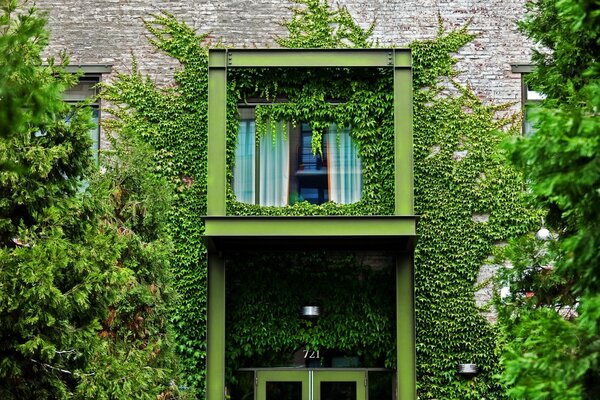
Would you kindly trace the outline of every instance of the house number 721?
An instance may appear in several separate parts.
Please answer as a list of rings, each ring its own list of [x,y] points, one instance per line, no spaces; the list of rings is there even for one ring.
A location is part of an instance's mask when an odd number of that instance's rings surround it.
[[[310,350],[304,349],[306,350],[303,350],[305,360],[306,359],[319,359],[320,357],[320,351],[318,350]]]

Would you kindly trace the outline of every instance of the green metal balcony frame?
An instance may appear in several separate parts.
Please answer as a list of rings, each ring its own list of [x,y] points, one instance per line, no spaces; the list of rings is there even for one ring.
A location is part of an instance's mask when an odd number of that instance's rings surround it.
[[[224,399],[225,379],[225,266],[223,254],[230,249],[237,250],[246,248],[255,250],[285,249],[287,244],[296,242],[308,249],[342,246],[358,250],[362,244],[366,249],[389,250],[396,252],[396,270],[397,400],[416,400],[414,293],[413,251],[416,234],[416,220],[413,207],[412,69],[410,49],[209,49],[208,123],[208,176],[207,215],[205,219],[205,239],[209,248],[208,261],[207,371],[207,400],[220,400]],[[394,216],[379,216],[261,217],[226,215],[226,179],[227,71],[231,68],[390,68],[393,72],[393,93],[394,97],[395,207]]]
[[[253,216],[240,217],[234,216],[214,217],[206,216],[205,221],[205,241],[210,252],[217,252],[232,248],[239,252],[260,250],[265,251],[332,250],[341,251],[351,249],[358,251],[380,251],[393,252],[414,250],[417,217],[389,216]]]
[[[241,49],[209,49],[208,156],[208,193],[207,216],[226,216],[226,99],[227,69],[232,68],[268,68],[273,67],[318,68],[329,67],[348,68],[365,67],[393,69],[394,77],[393,93],[394,97],[395,197],[395,215],[413,216],[412,87],[411,55],[409,49]]]

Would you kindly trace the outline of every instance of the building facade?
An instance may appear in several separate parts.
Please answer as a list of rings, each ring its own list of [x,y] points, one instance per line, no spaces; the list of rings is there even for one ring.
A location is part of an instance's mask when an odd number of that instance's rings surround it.
[[[392,371],[390,399],[416,400],[414,317],[412,278],[416,218],[412,206],[412,155],[402,153],[403,145],[396,148],[396,213],[379,219],[366,215],[354,217],[310,217],[253,218],[226,214],[227,168],[225,162],[225,111],[214,108],[225,100],[209,90],[208,203],[205,234],[208,251],[208,399],[219,400],[227,390],[225,335],[226,284],[225,271],[241,249],[264,250],[345,250],[344,246],[368,253],[372,260],[383,252],[385,263],[392,261],[395,269],[397,366]],[[207,41],[246,50],[233,51],[228,55],[212,51],[212,73],[218,75],[221,67],[281,67],[276,56],[272,64],[261,64],[245,54],[276,47],[275,38],[286,34],[281,22],[290,18],[291,12],[287,5],[271,0],[242,2],[221,0],[217,2],[112,0],[92,1],[40,0],[37,5],[48,12],[51,38],[48,54],[68,50],[73,68],[79,66],[92,77],[110,82],[116,72],[128,72],[134,56],[141,72],[161,84],[168,85],[178,65],[148,43],[143,22],[147,15],[165,10],[201,32],[210,32]],[[373,37],[382,47],[402,48],[417,40],[435,38],[441,24],[449,30],[466,25],[477,36],[457,53],[460,82],[468,85],[485,104],[511,103],[507,112],[519,113],[523,97],[522,73],[515,65],[527,63],[530,56],[530,44],[518,31],[516,23],[524,14],[524,1],[467,1],[443,2],[347,1],[339,2],[365,27],[376,20]],[[290,399],[363,399],[368,397],[370,374],[389,372],[378,362],[353,361],[359,356],[328,351],[327,357],[320,357],[319,350],[304,347],[289,355],[294,359],[305,350],[304,360],[291,360],[283,367],[276,363],[255,363],[239,370],[253,374],[253,397],[259,400],[277,398],[275,393],[287,393]],[[331,174],[320,184],[310,170],[326,163],[324,154],[313,160],[315,166],[300,166],[304,156],[302,152],[287,151],[296,165],[296,181],[288,183],[299,198],[318,205],[334,198]],[[248,187],[233,187],[238,200],[255,205],[286,206],[292,197],[289,192],[280,200],[262,200],[264,191],[257,181],[273,179],[261,175],[259,162],[250,160],[249,172],[254,178]],[[286,67],[315,67],[308,57],[289,54],[293,62],[284,61]],[[302,148],[303,139],[311,143],[310,130],[301,125],[298,132],[295,147]],[[250,126],[253,110],[240,110],[240,132]],[[478,304],[484,304],[492,298],[489,284],[476,293]],[[485,283],[494,273],[494,266],[483,265],[477,283]],[[401,124],[397,125],[395,133],[407,144],[412,131]],[[363,55],[341,57],[347,64],[337,62],[336,67],[352,66],[355,59]],[[408,86],[394,93],[404,101],[410,99]],[[224,94],[224,81],[213,77],[211,82]],[[406,60],[392,54],[393,68]],[[268,50],[262,55],[268,59],[278,51]],[[381,67],[376,56],[368,67]],[[234,171],[235,185],[244,172]],[[253,154],[254,135],[246,155]],[[100,148],[106,146],[106,138],[99,136]],[[342,196],[335,203],[353,203]],[[310,365],[311,357],[320,360],[320,365]],[[330,165],[334,156],[326,152]],[[486,215],[476,222],[487,222]],[[243,162],[236,158],[236,167]],[[300,383],[298,392],[294,383]]]
[[[176,66],[171,59],[158,52],[148,43],[142,20],[151,14],[166,10],[200,32],[210,32],[212,41],[235,47],[276,47],[275,36],[285,36],[285,28],[280,24],[291,17],[290,5],[274,0],[246,1],[207,1],[177,0],[173,1],[111,0],[94,1],[40,0],[37,5],[48,12],[51,41],[47,54],[56,54],[60,50],[68,50],[73,65],[113,65],[113,71],[129,71],[133,55],[138,59],[140,70],[160,82],[168,82]],[[476,34],[476,38],[459,52],[458,70],[463,71],[459,79],[469,83],[478,95],[489,103],[521,102],[521,75],[511,71],[511,65],[526,63],[530,60],[531,45],[518,30],[516,22],[524,16],[524,0],[498,1],[469,0],[451,1],[430,0],[424,1],[385,1],[343,0],[338,3],[346,7],[354,18],[366,27],[373,21],[377,21],[372,37],[385,47],[406,47],[414,40],[434,38],[438,30],[438,15],[447,29],[461,27],[468,23],[470,32]]]

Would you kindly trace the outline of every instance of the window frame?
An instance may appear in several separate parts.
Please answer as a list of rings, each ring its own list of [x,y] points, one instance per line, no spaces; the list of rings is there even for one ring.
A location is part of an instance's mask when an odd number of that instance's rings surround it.
[[[511,66],[511,72],[520,74],[521,92],[521,105],[522,115],[521,132],[522,136],[530,136],[535,130],[527,130],[527,113],[528,107],[541,103],[545,97],[543,93],[530,89],[526,81],[526,76],[533,71],[535,66],[532,64],[516,64]],[[537,94],[539,98],[533,99],[528,96],[529,92]]]
[[[102,147],[101,143],[102,133],[101,121],[102,119],[102,106],[100,97],[98,95],[98,86],[103,80],[104,76],[110,74],[112,71],[112,64],[94,65],[88,65],[78,64],[76,65],[69,65],[65,67],[65,71],[72,74],[81,74],[77,82],[95,82],[94,89],[94,95],[93,102],[90,103],[90,107],[97,113],[97,131],[95,139],[95,145],[93,149],[94,157],[98,162],[98,156]],[[66,90],[63,94],[63,101],[71,105],[75,105],[85,100],[81,99],[69,98]]]

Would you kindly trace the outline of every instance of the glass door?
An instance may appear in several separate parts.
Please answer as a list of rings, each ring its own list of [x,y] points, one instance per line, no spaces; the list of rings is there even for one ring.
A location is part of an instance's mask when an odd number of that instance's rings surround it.
[[[257,371],[256,379],[257,389],[257,400],[366,400],[367,385],[366,378],[366,371],[301,370],[297,371],[289,370],[278,371],[272,370]]]
[[[308,371],[257,371],[257,400],[309,400],[309,376]]]
[[[366,394],[367,384],[365,371],[338,371],[316,370],[313,373],[312,385],[313,399],[316,400],[366,400]]]

